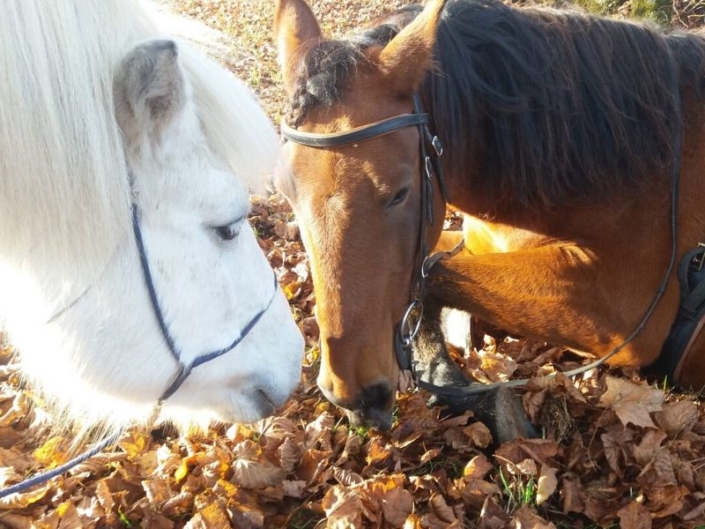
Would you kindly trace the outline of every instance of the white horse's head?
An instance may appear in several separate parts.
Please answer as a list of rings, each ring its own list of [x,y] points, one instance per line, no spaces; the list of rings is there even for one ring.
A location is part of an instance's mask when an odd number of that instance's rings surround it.
[[[116,426],[148,417],[182,370],[197,365],[164,403],[163,414],[167,418],[249,422],[270,414],[287,400],[299,380],[303,341],[247,219],[249,204],[248,185],[272,169],[278,148],[273,128],[247,90],[230,75],[183,44],[159,38],[149,19],[134,2],[74,0],[74,9],[42,2],[11,2],[0,21],[0,72],[14,71],[14,76],[0,75],[0,253],[0,318],[20,356],[27,375],[74,418]]]

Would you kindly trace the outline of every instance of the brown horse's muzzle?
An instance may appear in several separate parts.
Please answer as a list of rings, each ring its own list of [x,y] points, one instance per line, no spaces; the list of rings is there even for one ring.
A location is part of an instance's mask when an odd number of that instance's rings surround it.
[[[354,400],[339,399],[319,377],[319,387],[324,396],[333,404],[345,410],[351,425],[368,427],[383,431],[389,430],[392,425],[392,415],[394,398],[392,386],[386,380],[372,384],[362,389],[358,398]]]

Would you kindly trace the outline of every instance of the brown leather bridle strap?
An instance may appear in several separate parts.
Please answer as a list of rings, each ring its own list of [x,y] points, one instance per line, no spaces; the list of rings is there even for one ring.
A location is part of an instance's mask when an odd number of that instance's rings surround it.
[[[427,227],[434,223],[433,200],[433,181],[435,177],[445,202],[449,202],[448,194],[439,158],[444,151],[439,138],[430,131],[428,125],[430,121],[429,114],[423,111],[419,95],[414,93],[412,97],[414,112],[390,118],[342,132],[326,134],[299,131],[282,122],[281,131],[284,138],[295,143],[314,148],[330,148],[354,144],[390,133],[400,129],[413,126],[419,128],[419,149],[421,170],[420,193],[420,205],[421,215],[417,247],[417,260],[416,271],[411,283],[410,302],[394,333],[394,347],[397,360],[402,370],[413,370],[411,355],[412,342],[419,330],[423,309],[422,299],[428,272],[433,263],[450,253],[443,252],[430,256],[426,238]]]
[[[354,144],[396,131],[402,128],[427,124],[430,116],[426,113],[414,114],[404,114],[338,133],[323,134],[299,131],[282,122],[281,127],[281,132],[284,138],[298,144],[316,148],[328,148]]]

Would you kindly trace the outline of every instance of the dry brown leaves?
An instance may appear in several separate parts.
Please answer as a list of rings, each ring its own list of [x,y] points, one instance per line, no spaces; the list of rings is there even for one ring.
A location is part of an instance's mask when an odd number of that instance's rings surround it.
[[[317,327],[312,316],[314,301],[307,262],[292,213],[283,198],[274,195],[266,199],[254,199],[251,219],[308,343],[301,386],[289,404],[274,417],[253,424],[216,428],[192,438],[179,438],[167,430],[127,432],[114,447],[46,485],[0,501],[0,524],[11,528],[118,527],[187,528],[370,527],[425,528],[467,527],[494,528],[619,526],[634,529],[653,527],[696,527],[705,523],[705,408],[692,396],[665,393],[632,373],[593,371],[574,381],[562,376],[532,379],[522,396],[529,417],[542,428],[543,439],[519,440],[492,448],[490,432],[469,413],[459,417],[444,417],[441,410],[427,408],[423,392],[400,395],[394,428],[385,434],[349,427],[340,412],[321,397],[315,385],[317,366]],[[0,396],[0,486],[15,483],[24,476],[63,463],[69,455],[66,438],[43,438],[41,402],[33,402],[31,393],[20,386],[7,347],[2,352]],[[514,376],[529,377],[573,368],[586,360],[547,344],[487,335],[483,349],[455,358],[465,370],[482,380],[502,380]]]
[[[490,431],[470,416],[444,417],[439,409],[427,409],[424,393],[400,394],[394,427],[388,434],[350,428],[339,411],[323,400],[316,387],[318,329],[312,314],[314,300],[308,266],[291,211],[282,197],[254,198],[251,219],[307,341],[302,383],[291,401],[273,417],[255,424],[215,428],[194,438],[179,438],[167,429],[152,432],[130,431],[115,446],[48,484],[0,501],[0,526],[13,528],[140,527],[159,529],[236,527],[240,528],[391,527],[408,529],[462,527],[486,528],[617,527],[628,529],[705,527],[705,408],[696,396],[665,393],[632,372],[592,371],[573,381],[559,375],[550,379],[534,378],[523,391],[523,403],[531,420],[540,427],[543,439],[518,440],[492,449]],[[257,0],[173,0],[179,10],[230,34],[237,43],[228,64],[259,93],[269,114],[277,120],[283,103],[273,47],[269,35],[274,3]],[[29,389],[20,386],[8,344],[0,349],[0,488],[68,459],[66,440],[45,435],[47,418]],[[534,377],[576,367],[587,360],[544,344],[489,334],[482,350],[455,356],[464,370],[481,380]],[[326,15],[327,31],[340,32],[402,2],[314,0],[314,9]]]

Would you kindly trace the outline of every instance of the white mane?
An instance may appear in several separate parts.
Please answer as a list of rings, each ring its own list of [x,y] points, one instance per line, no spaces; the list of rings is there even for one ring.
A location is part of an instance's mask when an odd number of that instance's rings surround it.
[[[4,256],[32,256],[33,262],[50,262],[53,267],[66,266],[75,271],[75,255],[81,255],[91,270],[106,259],[130,228],[130,191],[122,143],[112,104],[112,70],[128,49],[143,40],[165,34],[149,6],[135,0],[75,0],[75,9],[61,2],[38,0],[12,0],[4,3],[0,22],[0,203],[2,207],[0,243]],[[180,57],[193,91],[203,128],[211,146],[240,178],[251,186],[260,181],[276,139],[270,127],[262,126],[263,113],[247,94],[246,86],[180,42]],[[85,23],[87,12],[92,18],[90,25]],[[36,75],[37,70],[51,75]],[[163,22],[174,20],[165,16]]]
[[[173,38],[167,26],[176,20],[139,0],[6,0],[0,15],[0,333],[5,323],[11,340],[15,336],[26,371],[41,372],[47,394],[65,396],[57,411],[68,417],[82,414],[88,426],[97,423],[106,409],[121,409],[119,390],[106,391],[104,408],[86,400],[82,385],[100,395],[106,385],[100,376],[121,375],[130,402],[146,400],[145,414],[153,408],[149,392],[168,384],[177,369],[155,322],[139,266],[131,215],[132,190],[122,134],[115,116],[114,73],[134,47],[152,39]],[[245,219],[247,197],[242,185],[227,185],[233,174],[249,188],[259,188],[274,168],[279,143],[273,128],[245,85],[183,41],[178,41],[178,61],[189,95],[184,127],[193,132],[188,144],[206,152],[175,162],[181,171],[177,176],[196,181],[209,178],[204,195],[222,209],[243,204],[237,212],[244,225],[236,242],[227,243],[194,236],[233,218],[195,219],[193,229],[183,222],[168,229],[145,222],[142,228],[150,243],[148,253],[155,263],[160,300],[179,333],[181,345],[195,343],[190,349],[216,350],[260,307],[271,288],[271,271]],[[200,409],[215,403],[226,411],[246,417],[262,416],[270,406],[288,396],[298,380],[302,341],[280,290],[259,327],[241,348],[226,359],[200,367],[185,389],[184,405]],[[172,198],[168,184],[155,194],[151,219],[158,219]],[[125,416],[108,413],[107,421],[121,426],[135,411],[125,408]],[[181,220],[199,208],[180,198]],[[177,23],[177,30],[198,31],[198,25]],[[137,180],[146,189],[151,174],[145,171]],[[212,32],[199,33],[198,44],[207,44]],[[77,380],[71,385],[61,386],[72,375]],[[192,268],[181,270],[182,259]],[[214,317],[196,319],[200,312]],[[231,362],[236,353],[246,358]]]

